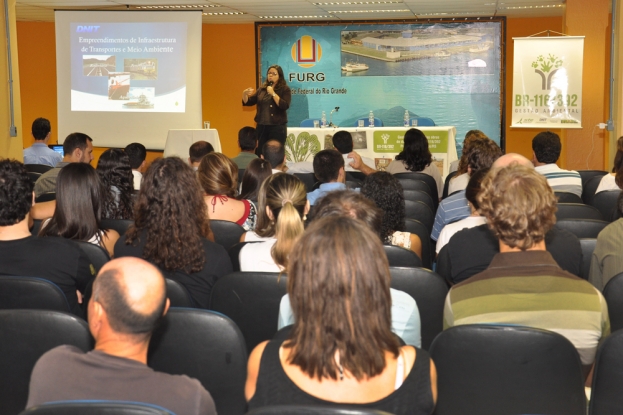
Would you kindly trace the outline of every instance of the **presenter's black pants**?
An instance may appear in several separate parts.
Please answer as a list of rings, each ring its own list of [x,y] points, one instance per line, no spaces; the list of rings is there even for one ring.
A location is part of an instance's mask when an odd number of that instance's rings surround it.
[[[280,142],[285,145],[287,134],[287,125],[271,125],[257,124],[256,129],[258,140],[258,146],[256,150],[256,154],[260,157],[262,150],[263,146],[268,140],[274,139]]]

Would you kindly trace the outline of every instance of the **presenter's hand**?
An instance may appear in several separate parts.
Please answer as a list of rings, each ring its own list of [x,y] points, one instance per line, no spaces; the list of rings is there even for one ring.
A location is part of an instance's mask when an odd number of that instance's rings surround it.
[[[274,94],[274,90],[272,86],[267,86],[267,88],[266,89],[268,94],[272,96]]]
[[[247,103],[248,97],[254,95],[255,91],[254,88],[250,87],[244,90],[242,96],[243,102]]]

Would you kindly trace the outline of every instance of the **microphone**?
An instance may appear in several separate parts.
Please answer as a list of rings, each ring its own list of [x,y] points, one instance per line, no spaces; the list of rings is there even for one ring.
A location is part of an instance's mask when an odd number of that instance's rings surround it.
[[[267,84],[268,86],[272,86],[273,85],[273,81],[268,81]]]
[[[332,116],[334,112],[338,112],[340,107],[335,107],[330,113],[330,118],[329,127],[338,127],[332,123]]]

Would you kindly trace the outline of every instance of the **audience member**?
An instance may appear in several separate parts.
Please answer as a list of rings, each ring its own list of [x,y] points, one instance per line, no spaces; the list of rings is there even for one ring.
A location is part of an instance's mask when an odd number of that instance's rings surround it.
[[[533,169],[513,163],[500,169],[492,169],[483,181],[481,193],[477,196],[480,209],[499,241],[500,253],[496,254],[486,270],[451,288],[446,300],[444,315],[444,327],[475,323],[523,325],[557,332],[566,337],[576,346],[585,369],[589,369],[594,360],[599,340],[608,335],[610,330],[607,306],[601,293],[588,282],[561,269],[545,248],[545,233],[555,225],[556,199],[545,178]]]
[[[66,345],[59,346],[45,353],[37,362],[31,376],[27,409],[49,402],[70,400],[109,400],[138,402],[158,405],[180,415],[216,415],[215,405],[210,395],[197,380],[183,375],[172,375],[154,371],[147,366],[147,352],[152,333],[160,320],[166,313],[169,306],[164,278],[156,268],[143,260],[136,258],[124,258],[111,261],[102,268],[93,285],[93,294],[88,307],[89,328],[95,340],[95,349],[86,353],[74,346]]]
[[[254,229],[257,215],[255,205],[246,199],[241,200],[237,200],[236,196],[238,192],[238,167],[228,157],[221,153],[212,152],[203,157],[198,168],[198,178],[202,188],[205,193],[204,199],[208,209],[208,215],[211,220],[223,220],[236,223],[242,226],[246,231]]]
[[[468,217],[471,213],[465,194],[465,190],[461,190],[444,199],[439,205],[436,214],[431,239],[437,241],[443,228],[448,224]],[[468,157],[468,173],[485,168],[490,168],[494,162],[502,156],[502,151],[496,143],[489,139],[475,139],[470,146],[470,151]],[[511,160],[515,157],[511,155]]]
[[[246,242],[261,241],[260,243],[246,244],[240,251],[239,258],[241,271],[255,271],[278,272],[287,268],[289,255],[293,245],[303,233],[305,216],[309,210],[304,184],[295,176],[282,173],[276,173],[267,178],[261,186],[259,194],[259,204],[257,225],[254,232],[248,232],[242,235],[241,240]]]
[[[100,223],[103,210],[101,204],[105,199],[106,189],[101,182],[94,168],[86,163],[71,163],[59,172],[56,185],[56,200],[49,202],[55,205],[54,213],[52,217],[43,222],[39,236],[52,236],[87,242],[100,246],[106,250],[112,258],[114,252],[114,246],[119,237],[118,231],[102,229]]]
[[[25,164],[40,164],[54,167],[61,162],[63,157],[58,153],[47,146],[51,135],[51,126],[49,120],[42,118],[36,118],[32,124],[31,133],[34,139],[33,145],[23,150],[23,158]]]
[[[293,249],[291,265],[288,269],[288,293],[295,319],[294,327],[285,343],[278,340],[260,343],[250,355],[245,393],[251,410],[268,405],[312,405],[356,407],[385,411],[396,415],[431,414],[434,408],[437,394],[435,366],[426,351],[409,346],[400,346],[399,340],[391,331],[391,315],[390,272],[384,250],[377,236],[361,221],[346,217],[330,216],[314,221]]]
[[[247,199],[257,206],[260,187],[266,178],[273,174],[270,163],[263,159],[256,158],[250,162],[244,172],[242,179],[240,194],[238,200]]]
[[[139,191],[143,173],[146,168],[146,150],[145,146],[139,143],[132,143],[126,146],[124,150],[128,156],[130,161],[130,165],[132,169],[133,181],[133,187],[135,191]]]
[[[404,145],[403,149],[387,167],[386,171],[392,174],[408,172],[419,172],[427,174],[434,178],[437,185],[438,195],[442,195],[444,183],[441,174],[433,161],[432,155],[429,149],[429,145],[428,140],[422,131],[411,127],[404,135]]]
[[[246,126],[239,130],[238,137],[238,145],[241,150],[237,156],[231,159],[239,169],[246,169],[250,162],[258,157],[255,153],[258,143],[255,127]]]
[[[466,135],[463,143],[462,154],[458,162],[457,174],[452,178],[450,180],[448,188],[448,195],[452,194],[460,190],[464,190],[467,186],[470,176],[468,172],[468,166],[469,162],[468,157],[471,151],[471,145],[475,140],[482,139],[489,139],[485,134],[478,130],[470,130]],[[450,169],[452,169],[451,165]]]
[[[103,219],[133,219],[133,195],[134,191],[132,171],[128,155],[122,149],[107,149],[99,158],[96,171],[100,178],[105,190],[101,200],[102,216]]]
[[[623,271],[623,217],[607,226],[599,233],[594,251],[592,255],[589,277],[589,281],[601,292],[611,278]],[[617,207],[620,212],[623,212],[623,191],[619,196],[617,203]]]
[[[449,168],[449,173],[457,172],[455,177],[465,173],[467,173],[467,162],[466,155],[467,149],[471,141],[475,138],[489,138],[482,131],[478,130],[469,130],[465,135],[464,140],[462,144],[462,153],[461,158],[450,163]]]
[[[146,171],[136,204],[134,225],[115,244],[115,257],[131,256],[143,258],[159,267],[166,277],[178,281],[188,290],[195,306],[202,308],[208,308],[211,289],[217,279],[232,272],[231,262],[224,248],[207,239],[212,236],[210,229],[207,208],[200,185],[192,168],[176,157],[156,159]]]
[[[537,172],[545,176],[550,187],[555,191],[573,193],[580,197],[582,194],[582,179],[577,171],[564,170],[558,167],[555,163],[557,162],[561,152],[561,142],[559,136],[555,133],[548,131],[537,134],[532,141],[533,157],[532,161]]]
[[[77,162],[90,164],[93,159],[93,149],[92,140],[88,135],[81,133],[72,133],[67,136],[63,144],[64,156],[61,162],[57,163],[55,167],[41,175],[35,183],[34,192],[37,197],[44,193],[50,192],[54,192],[56,187],[56,179],[61,169],[70,163],[77,163]]]
[[[418,236],[405,231],[405,205],[404,192],[401,184],[393,175],[387,172],[377,172],[367,176],[361,189],[361,193],[369,199],[373,201],[377,207],[381,209],[383,213],[382,228],[380,233],[382,242],[391,245],[398,246],[409,249],[422,258],[422,242]]]
[[[597,188],[595,193],[608,190],[620,190],[623,186],[623,135],[617,141],[617,151],[614,158],[614,164],[611,173],[603,176]]]
[[[77,291],[83,292],[94,276],[91,271],[92,267],[88,259],[81,249],[70,241],[62,238],[38,238],[31,235],[28,227],[29,211],[34,202],[33,187],[24,165],[17,161],[0,158],[0,273],[4,275],[21,276],[35,276],[51,281],[59,287],[65,295],[72,313],[83,316],[79,303]]]
[[[203,141],[197,141],[190,146],[189,151],[189,157],[188,161],[191,167],[196,171],[203,157],[208,154],[214,152],[214,148],[209,142]]]
[[[358,192],[350,190],[339,190],[329,193],[318,201],[315,207],[314,221],[328,216],[349,217],[362,221],[375,235],[380,235],[382,231],[382,222],[383,212],[369,199]],[[415,300],[409,295],[404,292],[390,288],[391,302],[391,330],[407,344],[419,347],[421,346],[421,326],[419,312]],[[279,312],[278,329],[294,324],[295,320],[290,303],[288,293],[281,300]]]
[[[283,172],[287,170],[286,163],[286,158],[285,149],[284,145],[280,142],[276,140],[269,140],[263,145],[262,149],[261,158],[267,161],[271,164],[272,172],[275,173]]]
[[[490,168],[483,168],[472,173],[465,190],[465,196],[468,202],[468,206],[472,214],[466,218],[457,221],[444,226],[440,234],[436,244],[436,252],[439,253],[443,247],[447,244],[454,234],[463,229],[469,229],[486,223],[486,219],[480,213],[478,209],[479,207],[477,199],[477,196],[480,190],[481,183],[483,179],[488,172]]]
[[[322,150],[316,154],[313,161],[314,173],[320,184],[318,188],[307,194],[307,199],[312,207],[316,201],[322,197],[330,191],[346,189],[345,181],[344,160],[338,151],[330,149]]]

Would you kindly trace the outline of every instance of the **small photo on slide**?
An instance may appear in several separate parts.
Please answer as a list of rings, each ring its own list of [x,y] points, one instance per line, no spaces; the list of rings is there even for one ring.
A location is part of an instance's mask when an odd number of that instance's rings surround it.
[[[83,76],[109,76],[109,74],[115,72],[116,68],[116,56],[112,55],[82,55],[83,65]]]
[[[108,100],[127,100],[130,98],[128,96],[130,88],[130,74],[126,72],[112,72],[109,74],[108,85]]]
[[[353,149],[357,150],[358,149],[367,149],[367,140],[366,133],[363,131],[360,131],[356,132],[352,132],[350,133],[352,137],[353,141]]]
[[[157,59],[149,58],[143,58],[141,59],[124,59],[124,71],[131,73],[131,80],[157,80],[158,70]]]
[[[129,102],[124,103],[123,107],[127,109],[154,109],[155,91],[155,87],[131,87],[128,94]]]

